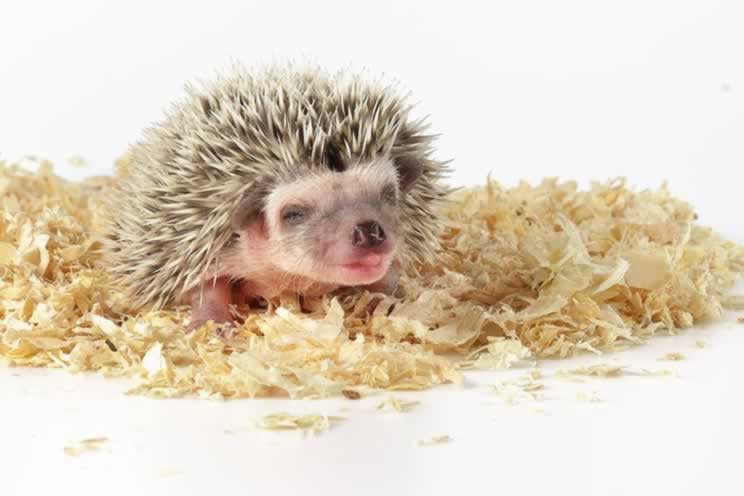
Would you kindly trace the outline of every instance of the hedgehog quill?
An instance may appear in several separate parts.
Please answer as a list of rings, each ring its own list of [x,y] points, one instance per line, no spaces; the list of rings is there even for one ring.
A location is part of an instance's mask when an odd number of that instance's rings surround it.
[[[208,322],[231,323],[230,305],[275,297],[287,292],[319,297],[340,287],[359,287],[388,294],[395,293],[400,272],[414,262],[430,258],[435,253],[439,223],[434,211],[450,190],[440,182],[449,172],[447,164],[432,157],[434,136],[426,134],[427,122],[409,118],[411,107],[394,86],[346,72],[331,75],[316,68],[282,66],[251,73],[241,70],[199,88],[189,86],[187,98],[175,105],[162,122],[147,130],[143,140],[132,147],[125,175],[109,203],[110,225],[107,245],[114,277],[128,292],[132,305],[160,308],[176,303],[191,303],[192,317],[188,329],[193,330]]]

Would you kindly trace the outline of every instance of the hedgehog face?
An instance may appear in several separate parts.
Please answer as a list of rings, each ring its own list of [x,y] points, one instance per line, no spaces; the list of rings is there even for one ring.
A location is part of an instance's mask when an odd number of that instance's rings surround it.
[[[272,247],[271,262],[282,272],[305,277],[319,282],[350,286],[368,284],[378,281],[388,270],[395,253],[400,233],[397,204],[400,196],[399,179],[395,168],[389,160],[380,160],[371,163],[361,164],[346,169],[315,172],[288,184],[277,187],[267,197],[264,213],[267,234]]]
[[[379,280],[386,274],[395,255],[400,238],[399,204],[411,171],[402,172],[390,160],[384,159],[350,166],[310,172],[291,182],[274,187],[263,199],[261,215],[240,228],[243,239],[256,236],[256,225],[260,226],[263,261],[281,273],[302,277],[322,283],[346,286],[371,284]],[[246,252],[246,261],[255,254]]]

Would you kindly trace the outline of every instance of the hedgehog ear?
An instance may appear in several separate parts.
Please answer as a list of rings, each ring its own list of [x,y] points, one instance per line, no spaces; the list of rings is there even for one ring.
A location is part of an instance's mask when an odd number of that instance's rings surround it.
[[[394,160],[394,163],[398,172],[399,182],[399,187],[401,192],[408,192],[413,186],[422,174],[423,170],[423,165],[420,160],[418,160],[412,157],[399,157]]]
[[[262,213],[263,203],[266,193],[266,188],[257,185],[252,188],[243,195],[231,217],[231,225],[234,231],[241,231],[248,225],[256,220],[258,216]]]

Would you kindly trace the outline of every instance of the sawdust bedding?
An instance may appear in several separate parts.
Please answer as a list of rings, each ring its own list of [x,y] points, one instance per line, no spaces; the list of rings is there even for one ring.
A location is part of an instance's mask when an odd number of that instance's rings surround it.
[[[579,351],[609,350],[640,343],[661,330],[671,332],[722,316],[725,306],[744,308],[744,298],[727,294],[744,270],[744,248],[723,239],[697,222],[691,206],[671,196],[667,189],[633,192],[622,179],[594,185],[582,192],[575,183],[551,179],[534,186],[523,183],[507,190],[489,179],[483,186],[459,191],[441,213],[446,219],[438,261],[402,278],[403,298],[384,297],[369,316],[370,300],[382,296],[345,290],[319,299],[280,298],[261,309],[234,308],[245,321],[230,337],[220,337],[208,326],[188,335],[183,332],[189,309],[137,313],[110,282],[101,253],[101,199],[116,179],[102,176],[75,183],[56,178],[49,163],[42,162],[35,173],[0,161],[0,359],[12,366],[56,367],[74,371],[97,371],[108,376],[135,376],[139,380],[130,392],[162,397],[192,396],[230,398],[281,395],[306,398],[355,393],[368,389],[418,390],[444,383],[459,383],[465,369],[496,369],[548,357],[567,357]]]

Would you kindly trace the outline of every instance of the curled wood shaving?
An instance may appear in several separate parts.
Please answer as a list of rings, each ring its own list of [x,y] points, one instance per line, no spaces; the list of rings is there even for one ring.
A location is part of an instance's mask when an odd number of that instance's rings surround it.
[[[660,361],[680,361],[685,359],[685,357],[682,353],[676,352],[671,352],[666,354],[659,358]]]
[[[384,401],[378,404],[377,410],[391,410],[400,413],[410,412],[421,403],[418,401],[412,401],[402,400],[397,398],[393,396],[388,396]]]
[[[637,370],[625,369],[624,372],[629,375],[646,376],[658,376],[656,377],[665,376],[670,376],[675,374],[672,370],[664,369],[653,370],[651,369],[642,368]]]
[[[98,450],[110,440],[106,437],[97,437],[95,438],[89,438],[81,440],[73,444],[64,447],[64,454],[70,456],[78,456],[82,454],[93,452]]]
[[[576,395],[576,399],[583,402],[592,403],[598,403],[602,401],[601,397],[599,395],[595,390],[590,392],[578,392]]]
[[[544,384],[536,381],[542,376],[534,370],[523,377],[512,380],[503,381],[493,386],[494,391],[506,404],[511,405],[519,404],[522,400],[535,401],[542,399],[541,393],[544,388]]]
[[[528,374],[530,379],[534,380],[538,380],[542,378],[542,374],[539,370],[535,369],[531,370],[530,370]]]
[[[488,337],[489,343],[475,350],[460,363],[461,368],[490,369],[506,369],[516,364],[525,363],[526,359],[532,356],[531,351],[519,341],[515,339],[507,339]]]
[[[585,367],[581,367],[568,370],[561,370],[556,373],[557,376],[569,376],[574,375],[583,376],[606,377],[618,377],[623,374],[624,366],[605,365],[601,364]]]
[[[263,416],[257,420],[256,425],[259,429],[268,430],[297,430],[304,431],[311,434],[315,434],[329,429],[332,422],[343,420],[343,417],[314,414],[298,415],[293,415],[283,412],[279,412]]]
[[[448,443],[452,440],[450,436],[446,435],[438,435],[425,440],[419,440],[418,445],[422,447],[439,445]]]

